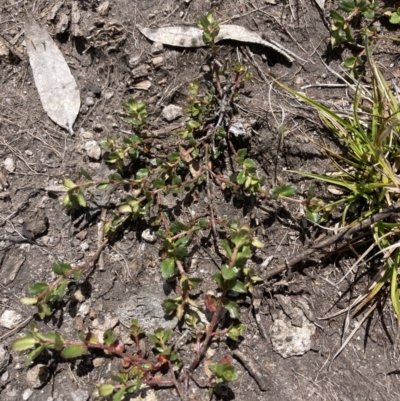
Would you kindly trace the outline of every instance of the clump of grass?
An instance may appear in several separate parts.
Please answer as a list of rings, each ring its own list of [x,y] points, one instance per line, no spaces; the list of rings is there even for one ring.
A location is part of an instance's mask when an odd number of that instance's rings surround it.
[[[400,166],[400,125],[399,102],[374,60],[370,44],[367,37],[365,43],[367,62],[372,80],[370,93],[359,83],[354,96],[352,114],[346,117],[314,100],[278,82],[278,84],[293,95],[312,106],[318,113],[323,125],[338,138],[343,146],[343,152],[339,154],[323,144],[318,144],[329,156],[336,171],[332,174],[317,174],[298,170],[301,175],[341,188],[343,195],[339,195],[337,200],[327,203],[319,200],[318,207],[308,211],[308,218],[315,222],[330,215],[334,209],[342,213],[342,226],[352,226],[366,218],[371,217],[400,204],[400,178],[398,174]],[[378,248],[383,255],[382,267],[368,288],[349,307],[348,312],[356,313],[369,302],[376,299],[377,294],[382,294],[382,289],[388,284],[394,310],[400,326],[400,300],[398,287],[400,256],[400,220],[396,217],[372,223],[367,239],[375,245],[370,247],[363,257],[364,258]],[[355,217],[351,210],[363,210]]]

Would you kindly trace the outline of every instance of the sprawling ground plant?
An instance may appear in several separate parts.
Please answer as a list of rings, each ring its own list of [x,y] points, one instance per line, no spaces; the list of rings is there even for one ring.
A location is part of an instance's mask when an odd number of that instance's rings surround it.
[[[172,331],[160,328],[153,333],[143,333],[136,319],[131,321],[130,334],[136,346],[133,351],[127,348],[112,330],[107,330],[102,339],[90,333],[82,333],[78,341],[65,339],[60,332],[43,333],[37,324],[32,324],[25,336],[15,341],[11,347],[18,351],[30,351],[26,360],[28,365],[44,351],[59,352],[65,358],[77,358],[90,351],[101,350],[106,354],[121,358],[122,370],[113,376],[114,383],[100,384],[98,391],[101,397],[112,395],[114,401],[120,400],[125,394],[137,391],[142,384],[150,386],[174,386],[182,398],[186,397],[182,382],[188,382],[213,340],[222,336],[237,341],[244,335],[245,327],[241,322],[237,296],[253,293],[254,287],[262,281],[247,264],[256,249],[263,246],[249,225],[219,217],[214,209],[212,184],[216,190],[236,192],[248,197],[264,192],[265,178],[258,175],[255,162],[247,156],[247,148],[237,148],[237,143],[246,143],[242,138],[239,142],[230,132],[233,105],[238,99],[239,89],[252,77],[246,67],[238,63],[232,66],[218,60],[219,50],[214,41],[219,29],[211,13],[199,19],[199,26],[204,30],[203,38],[211,50],[209,59],[212,85],[208,86],[195,81],[189,85],[186,112],[190,119],[180,132],[171,136],[172,140],[166,154],[158,154],[157,149],[165,140],[154,135],[147,121],[148,114],[146,103],[136,100],[129,100],[124,105],[133,133],[121,140],[114,137],[107,138],[101,143],[107,152],[106,161],[115,171],[107,177],[96,181],[86,170],[81,170],[82,179],[76,182],[65,178],[64,185],[67,191],[63,204],[68,211],[87,207],[86,192],[88,188],[103,190],[109,187],[125,189],[125,195],[116,209],[110,211],[104,222],[105,240],[91,259],[74,268],[66,262],[55,263],[51,269],[59,278],[52,283],[36,283],[29,287],[30,297],[21,299],[23,303],[36,306],[40,317],[44,319],[56,312],[58,303],[67,295],[69,280],[82,280],[107,243],[118,240],[121,230],[131,223],[138,220],[155,230],[160,242],[160,272],[163,278],[175,281],[176,296],[163,302],[166,314],[175,316],[191,330],[194,347],[192,362],[185,366],[172,343]],[[200,231],[209,233],[223,261],[218,272],[212,276],[216,287],[216,295],[207,295],[201,304],[191,295],[202,282],[202,277],[191,277],[185,270],[185,260]],[[166,197],[182,198],[195,190],[207,196],[208,212],[198,215],[192,212],[185,220],[174,218],[165,201]],[[221,385],[237,379],[231,358],[224,358],[208,366],[213,375],[207,384],[212,392],[218,392]],[[143,353],[139,342],[144,336],[154,344],[153,354]],[[232,172],[223,172],[227,159]],[[212,316],[208,322],[200,317],[205,315]],[[225,76],[225,84],[221,84],[221,76]],[[275,198],[281,194],[277,189]]]

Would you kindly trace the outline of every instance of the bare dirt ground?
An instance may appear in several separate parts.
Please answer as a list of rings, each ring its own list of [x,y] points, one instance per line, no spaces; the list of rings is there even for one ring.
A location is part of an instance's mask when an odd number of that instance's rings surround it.
[[[349,50],[332,49],[329,44],[329,9],[335,9],[335,2],[327,1],[323,12],[312,0],[240,1],[178,0],[111,0],[109,12],[99,11],[100,1],[78,1],[80,38],[72,38],[68,22],[63,33],[59,23],[71,14],[72,0],[56,1],[45,0],[27,1],[0,0],[0,34],[21,56],[4,53],[0,60],[0,164],[6,180],[0,193],[0,315],[11,312],[17,321],[0,327],[0,399],[5,400],[89,400],[98,382],[107,381],[120,363],[102,355],[87,355],[72,362],[50,353],[42,355],[28,368],[24,366],[24,356],[9,351],[10,343],[24,332],[35,310],[19,302],[33,282],[50,282],[55,279],[50,266],[57,261],[64,261],[76,266],[91,257],[98,247],[98,224],[101,207],[117,205],[120,193],[93,192],[88,197],[90,207],[85,212],[67,213],[62,206],[62,194],[48,187],[59,186],[64,176],[78,182],[81,166],[97,179],[109,174],[109,168],[99,159],[89,157],[84,145],[89,141],[100,141],[109,136],[122,137],[130,132],[121,104],[131,98],[147,101],[152,128],[168,133],[181,127],[185,116],[169,124],[160,116],[164,107],[171,104],[184,107],[190,81],[207,79],[205,49],[179,49],[166,46],[157,55],[148,40],[137,31],[137,24],[154,27],[178,24],[194,24],[197,18],[213,8],[218,21],[240,25],[268,35],[309,62],[291,64],[271,50],[234,43],[221,44],[224,56],[231,62],[242,60],[256,77],[240,93],[238,116],[251,125],[254,131],[250,143],[250,153],[266,176],[268,188],[277,183],[291,182],[298,186],[300,194],[308,188],[310,182],[286,170],[303,170],[323,173],[330,168],[326,156],[309,141],[308,137],[319,139],[322,131],[314,113],[273,86],[266,76],[272,76],[297,89],[307,86],[306,93],[330,107],[348,108],[351,102],[345,90],[337,79],[325,66],[341,74],[340,63]],[[331,258],[314,259],[265,283],[260,309],[261,321],[268,338],[263,337],[251,311],[251,300],[241,302],[241,319],[247,326],[247,332],[238,349],[256,361],[269,379],[268,390],[262,391],[247,369],[237,358],[233,361],[239,377],[220,398],[242,400],[396,400],[400,399],[399,360],[394,350],[397,320],[388,302],[370,315],[351,342],[336,359],[331,358],[342,344],[346,318],[340,316],[325,320],[317,320],[346,307],[373,277],[373,266],[366,265],[336,286],[357,256],[355,252],[333,253]],[[125,328],[119,323],[116,311],[138,288],[164,284],[159,269],[159,244],[143,241],[141,234],[148,226],[134,223],[125,229],[123,236],[104,249],[104,269],[94,268],[86,280],[69,285],[67,296],[54,315],[43,323],[34,315],[43,331],[58,330],[67,338],[74,339],[80,330],[100,331],[110,327],[123,336]],[[33,17],[51,34],[64,55],[79,86],[82,103],[73,136],[53,123],[42,108],[25,51],[24,22],[26,15]],[[216,198],[214,207],[221,215],[238,216],[257,228],[257,236],[266,244],[254,264],[257,274],[263,278],[268,271],[309,246],[323,232],[302,223],[296,204],[265,200],[250,205],[243,199]],[[277,321],[290,328],[285,340],[291,344],[290,329],[310,328],[311,346],[303,355],[283,357],[270,339],[282,328]],[[398,79],[398,47],[383,41],[376,53],[377,61],[391,78]],[[211,242],[188,265],[204,277],[215,272]],[[208,391],[191,382],[189,400],[208,400]],[[175,389],[158,389],[149,399],[178,400]],[[214,357],[231,353],[235,347],[228,342],[217,343]],[[189,360],[193,351],[193,344],[187,343],[180,352]],[[32,372],[38,364],[48,367],[42,378]],[[214,285],[206,279],[201,287],[200,298]],[[200,383],[207,379],[201,364],[195,373]],[[320,196],[331,196],[324,187],[316,183]],[[168,151],[168,137],[159,151]],[[49,15],[55,4],[60,5],[54,16]],[[345,336],[359,323],[355,318]],[[200,193],[197,210],[204,209]],[[326,141],[337,150],[337,145],[327,136]],[[273,259],[267,266],[261,264],[271,255]],[[182,203],[175,212],[186,213]],[[74,300],[70,294],[83,294]]]

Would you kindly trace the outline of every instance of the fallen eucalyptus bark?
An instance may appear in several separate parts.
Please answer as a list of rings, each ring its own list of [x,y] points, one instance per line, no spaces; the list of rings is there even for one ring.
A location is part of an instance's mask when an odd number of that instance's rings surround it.
[[[203,31],[198,28],[190,26],[172,26],[157,28],[150,28],[138,26],[139,31],[147,38],[155,42],[160,42],[166,45],[187,48],[193,48],[206,46],[202,38]],[[217,43],[223,40],[231,40],[243,43],[249,43],[258,44],[272,49],[285,57],[289,62],[293,62],[295,58],[302,61],[306,61],[290,51],[286,49],[278,43],[270,39],[264,39],[256,32],[251,31],[241,26],[235,25],[220,25],[220,30],[214,41]]]

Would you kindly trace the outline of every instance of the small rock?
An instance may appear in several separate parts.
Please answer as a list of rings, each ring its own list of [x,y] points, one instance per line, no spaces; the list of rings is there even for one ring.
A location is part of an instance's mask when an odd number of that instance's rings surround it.
[[[155,55],[161,53],[163,51],[164,47],[162,43],[160,42],[154,42],[151,47],[150,52]]]
[[[3,261],[1,271],[1,276],[0,280],[2,284],[6,286],[12,282],[15,278],[21,267],[26,259],[24,255],[21,251],[16,249],[8,253]]]
[[[158,68],[163,65],[164,61],[164,58],[161,56],[160,56],[153,58],[151,61],[151,62],[155,68]]]
[[[9,157],[8,157],[4,160],[3,164],[6,170],[11,173],[15,171],[15,162],[13,158]]]
[[[109,1],[105,1],[98,6],[96,10],[101,16],[107,16],[109,12],[110,6]]]
[[[203,65],[202,67],[202,71],[206,73],[210,72],[210,67],[207,65]]]
[[[89,315],[88,314],[90,310],[90,302],[85,302],[81,304],[78,309],[78,315],[83,316]]]
[[[148,76],[148,72],[147,67],[143,64],[131,70],[131,75],[136,79],[143,78]]]
[[[89,97],[89,95],[86,99],[86,105],[90,107],[94,105],[95,101],[94,103],[94,99],[93,97]]]
[[[303,322],[303,327],[294,327],[292,324],[281,319],[276,319],[270,330],[270,335],[272,346],[275,352],[279,353],[284,359],[293,356],[300,356],[311,350],[312,338],[315,332],[315,328],[314,325],[308,322]]]
[[[0,343],[0,372],[1,372],[8,366],[10,359],[10,355],[8,351],[3,343]],[[4,381],[3,379],[2,381]]]
[[[24,391],[22,394],[22,399],[26,401],[27,400],[28,400],[33,393],[33,390],[29,388],[25,390]]]
[[[93,359],[93,366],[96,368],[100,367],[104,362],[104,358],[98,357]]]
[[[236,122],[231,125],[229,129],[229,133],[233,134],[236,137],[245,136],[246,134],[246,130],[242,122]]]
[[[85,148],[86,152],[90,159],[99,160],[101,156],[101,149],[97,142],[94,140],[93,140],[85,143]]]
[[[81,135],[82,137],[86,139],[90,139],[94,137],[92,136],[94,136],[92,132],[88,131],[84,131]]]
[[[89,391],[82,389],[77,389],[71,393],[71,400],[74,401],[86,401],[88,400],[90,396]]]
[[[12,329],[14,328],[22,321],[23,317],[15,311],[7,309],[3,313],[0,318],[0,325],[8,329]]]
[[[112,91],[106,91],[104,96],[106,100],[110,100],[114,95],[114,92]]]
[[[27,372],[27,376],[26,378],[29,385],[34,388],[38,388],[42,386],[47,380],[49,376],[49,371],[47,366],[42,364],[37,364],[31,369]]]
[[[149,243],[153,243],[156,242],[157,238],[157,236],[149,229],[147,229],[142,232],[141,236],[143,240]]]
[[[89,245],[87,242],[84,242],[80,244],[80,247],[82,251],[86,251],[88,250],[90,246]]]
[[[82,303],[84,302],[86,298],[85,297],[81,291],[82,290],[78,290],[74,292],[72,296],[77,302]]]
[[[26,151],[24,152],[26,156],[27,156],[31,157],[33,154],[33,152],[31,150],[27,149],[28,150],[24,150]]]
[[[0,379],[3,383],[7,382],[9,378],[9,373],[10,372],[6,371],[1,375]]]
[[[32,239],[39,237],[44,234],[45,234],[48,228],[49,224],[48,217],[44,214],[45,213],[41,211],[34,214],[29,217],[24,223],[22,229],[22,234],[26,237]]]
[[[168,105],[163,109],[162,114],[163,118],[169,122],[170,122],[182,116],[183,115],[183,111],[181,107],[174,105]]]
[[[134,88],[138,90],[145,90],[145,91],[149,90],[152,84],[151,85],[151,81],[147,80],[139,82],[134,85]]]
[[[100,316],[92,321],[92,326],[97,329],[100,330],[104,331],[110,329],[114,327],[118,324],[118,317],[113,317],[111,314],[107,313],[105,314]]]

